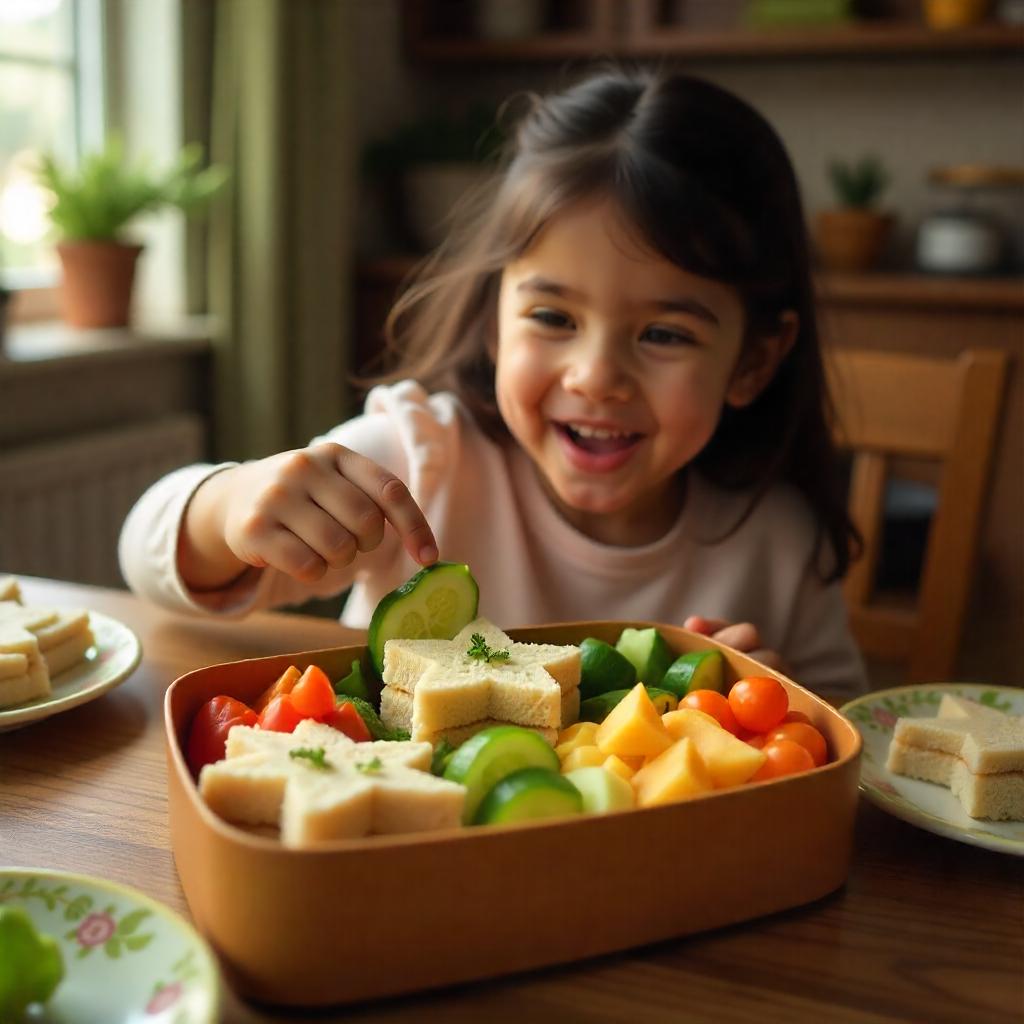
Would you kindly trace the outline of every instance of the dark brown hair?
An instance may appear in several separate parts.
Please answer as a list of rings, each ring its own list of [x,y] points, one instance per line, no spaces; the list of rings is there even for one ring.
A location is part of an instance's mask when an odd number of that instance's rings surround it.
[[[519,123],[502,172],[491,187],[462,202],[448,240],[422,264],[388,317],[387,339],[398,360],[393,371],[363,383],[379,383],[412,376],[429,389],[447,388],[457,393],[489,436],[500,441],[509,437],[496,407],[491,349],[496,335],[496,303],[503,267],[523,253],[548,219],[574,202],[600,194],[615,198],[651,249],[687,271],[734,286],[744,305],[747,340],[779,330],[781,313],[793,309],[800,319],[795,343],[762,394],[746,408],[725,407],[715,434],[693,462],[721,487],[753,489],[747,516],[774,481],[789,480],[809,501],[819,527],[817,554],[820,574],[829,581],[845,574],[857,536],[847,514],[842,477],[830,433],[831,412],[821,360],[805,223],[795,175],[782,143],[767,121],[749,105],[718,87],[690,76],[615,69],[598,73],[560,94],[534,99]]]

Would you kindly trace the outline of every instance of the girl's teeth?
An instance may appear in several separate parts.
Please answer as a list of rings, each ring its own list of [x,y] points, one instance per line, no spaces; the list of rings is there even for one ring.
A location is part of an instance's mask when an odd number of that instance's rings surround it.
[[[595,428],[584,425],[580,425],[570,424],[570,428],[577,434],[582,437],[591,437],[599,439],[604,439],[617,438],[627,436],[625,433],[618,431],[613,431],[601,428]]]

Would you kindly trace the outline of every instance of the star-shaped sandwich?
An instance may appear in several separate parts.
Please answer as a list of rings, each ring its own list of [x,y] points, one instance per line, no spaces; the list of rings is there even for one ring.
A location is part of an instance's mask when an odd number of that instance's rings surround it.
[[[227,820],[242,824],[279,826],[282,844],[293,847],[310,847],[322,842],[368,835],[427,831],[460,826],[465,797],[465,787],[430,775],[431,745],[414,742],[355,742],[329,726],[308,719],[300,722],[291,734],[238,725],[230,729],[224,760],[204,766],[199,777],[199,791],[210,808]]]
[[[972,701],[944,694],[936,718],[901,718],[897,721],[889,751],[887,766],[891,772],[948,786],[972,818],[1024,820],[1024,717],[1009,715]]]
[[[435,743],[443,738],[456,745],[485,727],[497,724],[514,724],[534,729],[553,744],[561,725],[577,720],[579,708],[580,652],[578,647],[515,642],[485,618],[477,618],[450,640],[426,639],[392,639],[385,644],[381,717],[390,727],[408,729],[413,739]]]

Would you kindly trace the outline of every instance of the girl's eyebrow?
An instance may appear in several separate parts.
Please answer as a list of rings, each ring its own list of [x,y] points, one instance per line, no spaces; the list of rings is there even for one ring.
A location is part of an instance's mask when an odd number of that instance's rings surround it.
[[[678,312],[692,315],[715,326],[721,325],[718,316],[708,307],[693,297],[682,297],[650,300],[643,305],[665,312]],[[519,283],[516,288],[516,292],[539,292],[557,296],[581,299],[585,297],[582,293],[552,280],[535,274]]]

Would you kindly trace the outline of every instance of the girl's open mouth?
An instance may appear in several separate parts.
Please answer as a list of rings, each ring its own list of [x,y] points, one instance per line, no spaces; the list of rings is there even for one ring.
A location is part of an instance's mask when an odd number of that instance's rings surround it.
[[[606,472],[616,469],[628,460],[644,435],[637,433],[621,432],[555,422],[554,427],[569,460],[576,468],[589,472]]]

